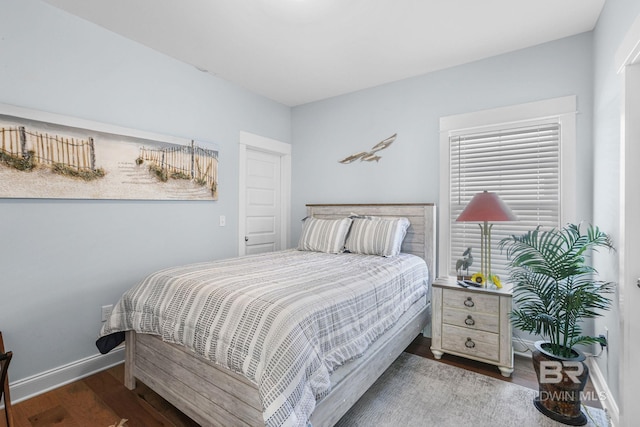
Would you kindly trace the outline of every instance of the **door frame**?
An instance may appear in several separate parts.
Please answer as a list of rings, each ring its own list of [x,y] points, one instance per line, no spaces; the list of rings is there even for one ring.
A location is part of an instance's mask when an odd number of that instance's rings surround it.
[[[243,131],[240,131],[239,142],[239,164],[238,168],[239,172],[238,243],[238,255],[241,256],[246,254],[244,238],[246,234],[246,169],[247,151],[250,150],[258,151],[280,156],[281,180],[280,178],[281,208],[280,214],[281,222],[280,226],[281,234],[281,249],[289,248],[290,224],[291,196],[291,145],[280,141]]]
[[[620,218],[619,269],[621,342],[620,387],[619,391],[620,399],[619,426],[631,425],[631,420],[636,420],[640,413],[635,401],[635,384],[628,375],[639,368],[631,353],[633,343],[638,339],[633,336],[632,325],[633,313],[636,309],[633,305],[633,301],[638,299],[636,283],[640,286],[640,268],[635,260],[638,253],[636,236],[640,235],[640,225],[635,219],[640,208],[640,198],[636,195],[637,189],[636,183],[640,180],[640,171],[633,160],[640,157],[640,148],[637,143],[640,138],[640,123],[625,118],[640,115],[640,17],[638,15],[616,53],[615,64],[621,79],[621,130],[620,153]]]

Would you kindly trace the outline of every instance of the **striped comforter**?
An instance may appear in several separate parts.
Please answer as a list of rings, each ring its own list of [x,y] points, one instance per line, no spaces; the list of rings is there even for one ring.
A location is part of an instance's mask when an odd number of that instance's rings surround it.
[[[291,250],[169,268],[150,275],[135,287],[124,294],[100,332],[99,348],[112,334],[128,330],[158,335],[165,341],[185,346],[198,355],[245,376],[257,385],[262,399],[264,420],[267,426],[306,426],[316,402],[331,390],[330,375],[334,369],[349,360],[359,356],[417,300],[426,300],[428,274],[425,262],[417,256],[404,254],[390,258],[353,254],[333,254]]]

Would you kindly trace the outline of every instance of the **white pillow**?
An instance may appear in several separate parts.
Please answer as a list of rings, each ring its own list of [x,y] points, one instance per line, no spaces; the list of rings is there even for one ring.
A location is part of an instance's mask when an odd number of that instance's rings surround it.
[[[371,255],[378,255],[387,257],[396,256],[400,253],[401,247],[403,241],[410,223],[407,218],[355,217],[345,244],[345,249],[350,252],[355,253]]]
[[[303,227],[298,246],[298,250],[331,253],[340,253],[344,251],[345,240],[351,224],[352,218],[334,219],[320,219],[312,217],[307,217],[304,221]]]

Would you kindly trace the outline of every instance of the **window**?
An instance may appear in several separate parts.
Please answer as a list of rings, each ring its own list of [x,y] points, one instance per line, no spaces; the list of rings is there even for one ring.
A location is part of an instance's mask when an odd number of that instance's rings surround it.
[[[492,231],[492,273],[506,278],[506,256],[497,249],[498,241],[512,234],[521,234],[540,225],[546,228],[559,227],[573,217],[575,180],[568,171],[575,170],[572,159],[575,159],[575,96],[468,114],[441,118],[441,158],[440,219],[440,275],[456,275],[455,264],[467,247],[471,247],[474,259],[470,272],[480,271],[480,229],[477,223],[456,222],[457,217],[476,193],[486,190],[496,192],[518,217],[516,222],[493,223]]]

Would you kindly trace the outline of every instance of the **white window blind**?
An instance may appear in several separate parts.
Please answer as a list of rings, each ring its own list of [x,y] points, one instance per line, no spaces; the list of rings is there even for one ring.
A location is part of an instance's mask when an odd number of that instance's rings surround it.
[[[506,270],[507,258],[498,248],[498,241],[512,234],[521,234],[540,225],[547,228],[558,227],[560,223],[560,204],[561,200],[560,181],[560,125],[557,120],[546,123],[520,127],[514,124],[507,128],[485,132],[464,131],[458,134],[450,134],[449,141],[450,153],[450,201],[449,205],[450,243],[450,258],[449,274],[456,275],[455,264],[467,247],[471,247],[474,261],[468,273],[480,271],[480,229],[477,223],[455,221],[474,195],[485,190],[497,193],[518,217],[518,221],[492,223],[492,273],[504,278],[508,276]]]

